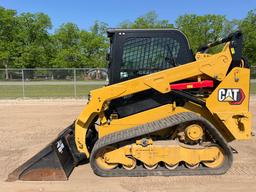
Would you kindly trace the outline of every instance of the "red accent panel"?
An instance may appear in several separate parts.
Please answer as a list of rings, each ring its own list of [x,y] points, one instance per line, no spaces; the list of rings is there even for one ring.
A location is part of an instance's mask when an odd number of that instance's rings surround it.
[[[229,102],[229,104],[234,105],[239,105],[244,101],[245,97],[245,95],[242,89],[240,89],[240,95],[241,93],[240,98],[240,100],[236,102]]]
[[[180,90],[189,89],[200,88],[209,87],[213,87],[213,81],[211,80],[203,80],[205,81],[197,82],[181,83],[175,84],[171,84],[170,87],[172,90]]]

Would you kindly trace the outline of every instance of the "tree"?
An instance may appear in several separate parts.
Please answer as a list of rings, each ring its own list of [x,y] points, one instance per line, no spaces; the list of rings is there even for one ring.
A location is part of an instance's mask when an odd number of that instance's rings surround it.
[[[137,18],[134,22],[131,22],[127,20],[119,24],[119,27],[124,28],[135,28],[133,29],[139,28],[143,29],[148,28],[173,28],[173,24],[170,24],[168,20],[160,20],[159,21],[158,16],[155,11],[151,11],[142,16]]]
[[[108,27],[109,27],[107,23],[98,21],[99,20],[96,20],[93,25],[90,29],[90,31],[98,36],[105,36],[107,32]]]
[[[32,13],[22,13],[17,19],[17,24],[19,29],[17,32],[16,39],[17,45],[14,57],[13,66],[19,68],[28,68],[43,67],[47,67],[49,62],[51,58],[51,47],[50,43],[51,43],[48,31],[52,26],[50,18],[46,15],[42,13],[30,14]]]
[[[106,33],[109,24],[99,21],[95,21],[89,31],[79,29],[74,23],[67,23],[62,25],[51,35],[48,31],[52,28],[51,20],[46,14],[40,13],[33,14],[31,13],[23,13],[18,16],[16,11],[0,7],[0,68],[6,68],[6,79],[8,79],[8,68],[25,68],[48,67],[106,67],[106,62],[105,57],[108,47],[108,41]],[[158,15],[153,11],[147,13],[137,18],[133,21],[126,20],[120,23],[119,27],[124,28],[177,28],[184,32],[187,36],[194,52],[201,46],[214,41],[221,37],[227,36],[231,32],[237,30],[238,28],[242,30],[244,34],[244,47],[243,52],[248,58],[251,65],[256,65],[256,54],[253,53],[256,48],[256,10],[250,10],[244,20],[227,20],[225,16],[209,14],[200,16],[193,14],[188,14],[178,17],[175,23],[175,26],[165,19],[159,19]],[[216,47],[213,51],[219,50],[222,47]]]
[[[225,36],[232,30],[233,26],[225,17],[226,16],[207,14],[209,15],[200,16],[193,14],[187,14],[177,18],[176,23],[176,27],[182,31],[186,34],[188,38],[193,51],[196,52],[196,51],[199,47],[209,43],[209,42],[213,42],[220,38]]]
[[[86,57],[86,63],[87,67],[106,67],[106,56],[108,45],[107,41],[105,36],[94,34],[96,33],[89,32],[82,30],[80,34],[81,40],[81,50],[82,54]]]
[[[245,19],[241,21],[240,20],[239,27],[244,35],[244,41],[243,54],[248,57],[249,64],[256,66],[256,56],[255,52],[256,48],[256,10],[253,10],[249,11]]]
[[[5,68],[6,70],[5,78],[8,79],[8,68],[13,66],[11,64],[11,63],[13,51],[16,46],[16,40],[15,40],[18,28],[17,29],[16,11],[12,10],[9,10],[2,7],[0,7],[0,68]]]
[[[52,61],[52,66],[57,67],[104,67],[106,66],[105,56],[107,48],[107,45],[104,36],[98,34],[100,31],[89,32],[84,30],[80,30],[74,23],[68,23],[61,26],[56,32],[53,37],[55,43],[56,57]]]
[[[78,46],[79,42],[79,38],[80,30],[77,25],[76,25],[73,23],[67,23],[62,25],[61,25],[59,29],[57,30],[53,36],[56,44],[57,44],[58,47],[56,48],[63,49],[69,48],[71,47]]]
[[[52,59],[51,63],[53,67],[80,67],[82,64],[82,56],[79,52],[80,35],[80,31],[76,24],[71,23],[67,23],[60,26],[60,27],[55,33],[52,38],[54,43],[55,52],[56,52],[55,58]]]

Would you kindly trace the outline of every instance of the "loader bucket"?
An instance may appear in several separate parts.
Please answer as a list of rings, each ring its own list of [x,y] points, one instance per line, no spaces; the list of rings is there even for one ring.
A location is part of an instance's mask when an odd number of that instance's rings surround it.
[[[58,135],[58,136],[53,142],[49,144],[42,150],[26,162],[9,174],[7,181],[23,180],[28,181],[60,181],[67,180],[72,171],[76,165],[72,151],[70,145],[70,140],[74,138],[71,136],[73,132],[73,125],[71,125]]]

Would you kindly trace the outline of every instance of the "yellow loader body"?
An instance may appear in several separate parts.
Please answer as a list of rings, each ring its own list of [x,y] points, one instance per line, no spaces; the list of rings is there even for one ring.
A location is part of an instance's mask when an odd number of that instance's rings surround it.
[[[9,175],[9,180],[66,180],[75,166],[79,165],[85,159],[89,160],[91,166],[96,175],[107,177],[122,176],[154,176],[189,175],[223,174],[231,167],[233,159],[232,150],[228,143],[234,140],[243,140],[251,138],[252,116],[249,110],[250,70],[245,61],[241,56],[242,35],[239,31],[225,38],[205,46],[195,55],[194,60],[180,64],[176,62],[178,55],[177,50],[181,45],[170,51],[170,45],[178,45],[179,38],[167,40],[165,31],[135,31],[130,30],[123,32],[117,31],[115,37],[111,36],[113,41],[119,38],[125,38],[126,32],[128,37],[120,42],[128,41],[122,45],[129,47],[123,51],[121,62],[127,59],[127,62],[118,67],[113,68],[113,72],[128,63],[134,65],[131,61],[135,56],[126,51],[141,51],[138,47],[145,46],[148,41],[148,50],[153,49],[156,43],[160,43],[155,51],[166,49],[166,57],[161,61],[174,66],[156,72],[148,73],[152,66],[138,70],[124,68],[119,77],[124,79],[137,73],[137,76],[124,80],[113,78],[111,80],[117,82],[90,92],[87,103],[83,110],[72,125],[66,129],[49,145],[39,153]],[[205,50],[221,43],[226,43],[222,51],[215,54],[207,54]],[[152,38],[142,37],[140,41],[136,40],[131,34],[136,33],[145,33],[153,34]],[[181,35],[180,41],[186,40],[176,29],[168,32],[171,36]],[[152,56],[150,61],[156,58],[156,53],[151,50]],[[159,33],[165,40],[154,36]],[[185,58],[181,57],[180,61]]]

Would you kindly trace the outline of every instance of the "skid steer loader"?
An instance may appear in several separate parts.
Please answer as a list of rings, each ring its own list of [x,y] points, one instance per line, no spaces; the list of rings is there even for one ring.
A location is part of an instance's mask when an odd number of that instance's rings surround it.
[[[231,167],[233,159],[232,150],[228,143],[234,140],[251,139],[251,114],[248,110],[249,102],[249,91],[250,71],[247,61],[242,56],[242,33],[237,31],[217,41],[201,47],[194,56],[191,50],[187,38],[181,31],[172,29],[138,30],[110,29],[107,34],[110,39],[110,52],[107,57],[109,61],[109,84],[104,87],[91,91],[88,97],[88,101],[85,107],[74,123],[67,128],[51,143],[41,151],[10,174],[8,180],[67,180],[74,167],[87,160],[96,175],[107,177],[130,176],[153,176],[224,174]],[[213,54],[206,53],[209,49],[220,44],[224,45],[223,50]]]

